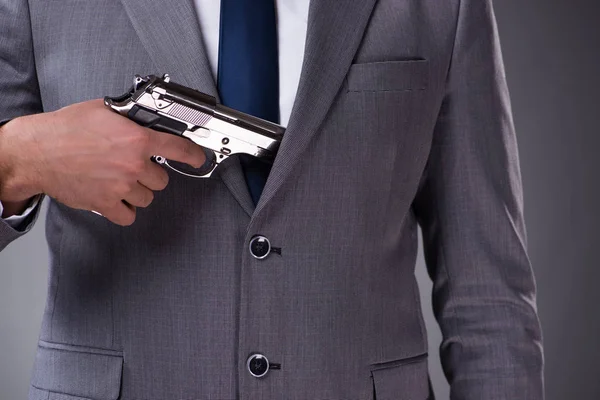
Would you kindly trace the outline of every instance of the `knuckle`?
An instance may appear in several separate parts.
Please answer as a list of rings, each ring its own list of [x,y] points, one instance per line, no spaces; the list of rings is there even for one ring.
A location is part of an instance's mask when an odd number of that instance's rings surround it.
[[[193,143],[192,141],[182,137],[173,137],[176,141],[178,148],[185,154],[190,155],[192,151],[192,147]]]
[[[159,183],[157,191],[158,190],[163,190],[168,186],[169,180],[169,176],[167,172],[163,170],[162,169],[159,177]]]
[[[136,177],[140,175],[144,171],[146,164],[142,159],[137,158],[137,159],[132,160],[129,164],[129,170],[128,172],[132,175]]]
[[[121,226],[129,226],[133,224],[135,220],[136,216],[135,210],[128,210],[126,211],[118,212],[112,217],[112,221],[117,224]]]
[[[112,220],[115,224],[116,224],[123,227],[129,226],[121,217],[117,217]]]
[[[113,186],[113,193],[114,193],[120,198],[118,199],[122,198],[127,195],[131,192],[131,187],[127,182],[121,181],[120,181]]]
[[[150,141],[150,137],[144,128],[136,126],[135,128],[131,130],[131,139],[134,144],[138,147],[144,149],[148,146]]]
[[[134,210],[133,212],[126,214],[123,218],[122,222],[122,226],[130,226],[134,223],[136,218],[136,214]]]
[[[150,138],[148,134],[144,131],[142,127],[135,126],[132,128],[127,128],[128,132],[126,141],[126,145],[130,148],[133,154],[138,155],[146,152],[150,144]]]
[[[194,153],[193,150],[191,143],[189,143],[186,141],[182,143],[181,142],[180,148],[181,152],[186,158],[187,159],[192,158]]]
[[[147,191],[147,192],[145,195],[143,200],[142,201],[143,207],[147,207],[151,204],[154,199],[154,195],[151,191]]]
[[[112,197],[109,203],[108,204],[108,208],[109,206],[110,210],[113,210],[113,212],[117,213],[120,207],[119,206],[121,205],[122,201],[121,199],[117,199],[115,196],[113,199]]]

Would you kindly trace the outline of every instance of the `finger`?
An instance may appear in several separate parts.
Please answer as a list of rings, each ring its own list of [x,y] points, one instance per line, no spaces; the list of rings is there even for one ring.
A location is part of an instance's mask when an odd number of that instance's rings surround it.
[[[129,192],[125,195],[124,200],[131,205],[136,207],[140,207],[144,208],[149,206],[154,199],[154,195],[152,191],[148,188],[140,183],[136,183],[131,187]]]
[[[192,166],[198,168],[204,164],[206,157],[202,147],[185,138],[169,134],[158,132],[148,129],[150,137],[150,149],[151,153],[149,157],[153,155],[160,155],[168,159],[178,161]]]
[[[167,185],[169,180],[169,176],[167,172],[160,166],[148,159],[146,166],[140,175],[138,179],[139,183],[144,186],[151,190],[157,191],[165,189]]]
[[[135,220],[136,212],[136,208],[123,202],[118,202],[115,206],[101,210],[100,213],[106,218],[112,222],[118,225],[125,226],[130,226]]]

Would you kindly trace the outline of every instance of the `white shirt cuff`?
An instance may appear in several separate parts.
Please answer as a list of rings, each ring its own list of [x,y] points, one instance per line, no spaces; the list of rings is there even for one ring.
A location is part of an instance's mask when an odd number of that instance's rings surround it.
[[[3,219],[6,223],[14,229],[20,230],[18,228],[23,228],[22,225],[38,204],[41,197],[41,193],[32,198],[30,204],[27,209],[20,214],[11,216]],[[2,203],[0,200],[0,215],[2,215],[4,208]]]

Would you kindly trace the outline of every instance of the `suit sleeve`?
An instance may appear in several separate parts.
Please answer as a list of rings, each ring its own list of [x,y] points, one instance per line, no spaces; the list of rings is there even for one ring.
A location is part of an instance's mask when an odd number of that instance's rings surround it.
[[[526,248],[527,244],[522,187],[517,144],[497,27],[491,0],[462,0],[459,9],[454,48],[446,82],[446,91],[435,128],[430,155],[412,207],[422,229],[426,264],[433,283],[433,308],[443,336],[440,352],[444,372],[450,384],[452,400],[541,400],[544,396],[542,371],[543,365],[541,330],[536,310],[535,281]]]
[[[16,117],[43,112],[40,98],[34,58],[29,10],[27,0],[0,0],[0,125]],[[4,220],[0,218],[0,252],[11,242],[29,231],[37,218],[40,208],[39,204],[28,217],[28,225],[20,230],[15,229]]]
[[[17,215],[13,215],[9,217],[3,218],[6,223],[10,226],[20,231],[26,230],[29,226],[31,218],[41,200],[43,195],[39,194],[31,199],[26,209],[22,213]],[[0,200],[0,216],[3,213],[4,207]]]

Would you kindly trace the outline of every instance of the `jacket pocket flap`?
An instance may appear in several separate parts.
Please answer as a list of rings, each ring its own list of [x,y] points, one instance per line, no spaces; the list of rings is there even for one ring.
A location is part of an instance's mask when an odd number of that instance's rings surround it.
[[[51,343],[40,341],[35,360],[31,384],[36,388],[49,391],[97,400],[117,400],[120,392],[123,360],[122,353],[117,351]]]
[[[426,59],[417,59],[413,60],[391,61],[353,64],[350,68],[347,78],[348,91],[399,91],[424,90],[428,87],[429,73],[429,61]]]
[[[427,400],[431,397],[427,361],[427,354],[419,356],[380,364],[372,366],[371,374],[372,374],[375,397],[375,400]]]

